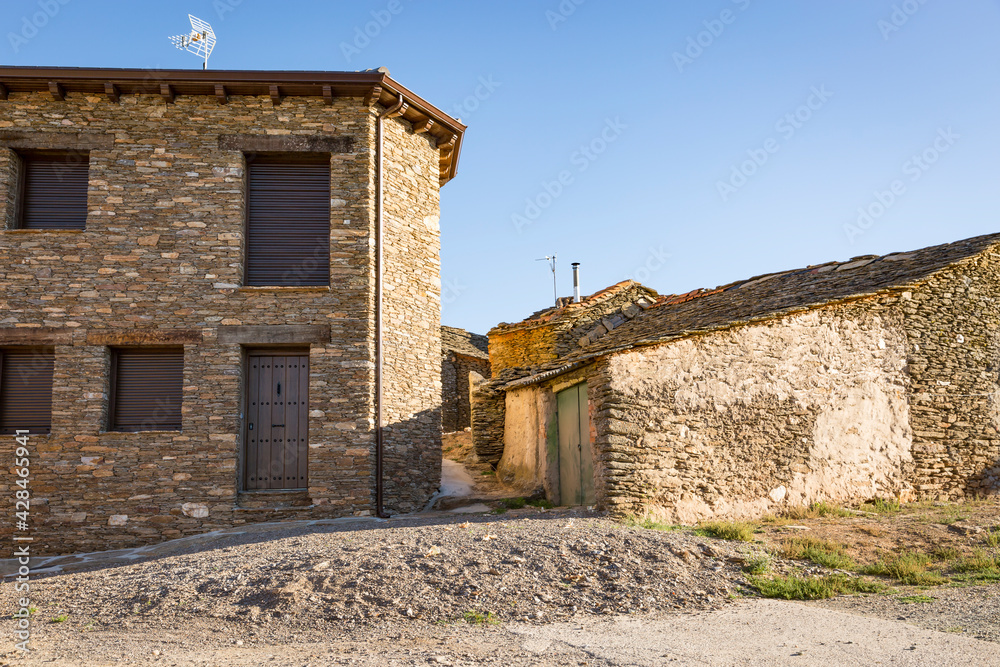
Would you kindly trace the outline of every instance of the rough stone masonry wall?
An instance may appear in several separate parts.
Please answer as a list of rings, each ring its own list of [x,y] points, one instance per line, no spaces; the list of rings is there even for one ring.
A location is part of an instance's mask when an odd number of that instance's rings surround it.
[[[910,410],[913,433],[914,467],[912,481],[920,497],[947,499],[1000,494],[1000,383],[1000,254],[995,248],[935,275],[919,287],[885,303],[904,312],[904,324],[909,340]]]
[[[392,512],[405,512],[420,509],[440,486],[442,449],[441,444],[440,226],[438,153],[433,138],[425,134],[414,134],[406,120],[385,120],[384,184],[384,332],[385,452],[384,457],[385,507]]]
[[[602,360],[591,383],[597,422],[598,502],[615,513],[656,514],[672,521],[691,522],[712,517],[741,517],[759,515],[785,504],[801,504],[824,499],[843,503],[906,493],[912,465],[906,386],[906,342],[899,316],[888,310],[880,316],[864,306],[839,306],[619,354]]]
[[[490,377],[490,366],[487,360],[468,356],[445,350],[442,360],[442,428],[444,432],[452,432],[471,427],[472,422],[470,398],[472,389],[470,385],[470,373],[474,373],[486,380]]]
[[[479,460],[486,462],[495,467],[500,460],[504,449],[505,409],[505,392],[499,388],[508,380],[496,378],[481,385],[472,392],[471,401],[473,448]]]
[[[498,326],[489,332],[489,357],[494,372],[508,368],[525,368],[543,364],[581,350],[581,337],[590,336],[588,344],[595,342],[611,328],[620,325],[640,312],[638,307],[629,308],[644,296],[650,304],[655,298],[655,292],[637,283],[629,283],[613,286],[579,303],[570,303],[538,319]]]
[[[526,368],[543,364],[557,359],[556,347],[557,333],[553,324],[546,322],[505,329],[498,327],[489,332],[489,360],[494,373],[510,368]]]
[[[0,231],[0,334],[8,345],[19,335],[25,343],[49,340],[56,344],[52,433],[32,437],[32,523],[39,553],[123,547],[265,518],[236,506],[240,470],[241,344],[220,342],[220,332],[241,325],[311,325],[329,329],[329,341],[311,344],[309,496],[314,506],[303,515],[322,517],[369,513],[373,506],[373,292],[374,112],[355,99],[286,98],[275,108],[269,98],[231,96],[226,106],[212,98],[180,96],[169,106],[158,96],[123,96],[119,105],[99,96],[69,94],[63,103],[41,94],[12,93],[0,106],[0,141],[14,131],[43,147],[60,148],[81,134],[108,142],[90,153],[89,213],[86,231]],[[389,447],[392,504],[412,508],[435,486],[438,386],[436,222],[438,165],[427,140],[402,135],[399,120],[390,126],[389,242],[400,248],[389,253],[388,336],[408,336],[387,350],[389,409],[393,430]],[[245,160],[241,151],[219,149],[220,134],[344,137],[346,150],[332,156],[331,288],[242,288]],[[184,344],[185,364],[182,432],[106,433],[109,345],[167,344]],[[0,151],[0,193],[10,188],[10,152]],[[0,457],[11,457],[13,438],[1,439]],[[0,200],[0,219],[7,219],[13,202]],[[0,480],[0,492],[11,493],[11,477]],[[398,279],[404,267],[412,282]]]

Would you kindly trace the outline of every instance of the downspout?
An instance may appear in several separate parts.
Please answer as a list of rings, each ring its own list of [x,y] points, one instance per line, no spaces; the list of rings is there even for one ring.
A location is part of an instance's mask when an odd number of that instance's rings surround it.
[[[383,430],[383,315],[382,311],[383,277],[383,208],[384,200],[383,177],[383,120],[403,113],[408,105],[401,94],[398,103],[378,116],[376,124],[376,171],[377,189],[375,226],[376,244],[375,267],[376,273],[375,296],[375,401],[376,423],[375,431],[376,447],[375,475],[376,479],[376,516],[380,518],[389,518],[383,506],[383,453],[384,449]]]

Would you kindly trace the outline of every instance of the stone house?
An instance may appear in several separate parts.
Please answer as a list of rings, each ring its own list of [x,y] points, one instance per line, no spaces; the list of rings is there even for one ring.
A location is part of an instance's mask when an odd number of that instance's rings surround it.
[[[471,427],[471,412],[470,397],[473,388],[491,377],[486,335],[473,334],[460,328],[441,326],[441,351],[442,357],[441,398],[442,430],[446,433],[458,431]]]
[[[495,441],[499,433],[498,476],[525,494],[540,492],[563,504],[596,504],[616,514],[653,515],[670,521],[689,522],[715,517],[749,517],[820,500],[849,503],[880,497],[956,499],[1000,494],[1000,234],[910,252],[870,256],[760,276],[714,289],[664,297],[607,331],[596,327],[578,338],[576,347],[540,364],[529,353],[504,349],[509,324],[489,332],[495,379],[475,397],[486,409],[474,416]],[[530,359],[531,365],[503,368],[498,359]]]
[[[508,381],[522,377],[533,369],[550,365],[559,366],[559,359],[569,356],[577,350],[584,337],[595,340],[652,305],[658,296],[656,292],[633,281],[627,280],[595,293],[577,303],[570,298],[560,298],[557,306],[541,310],[519,323],[501,323],[488,333],[489,353],[493,381],[476,387],[472,396],[473,442],[478,458],[496,467],[504,451],[505,433],[505,386]],[[516,418],[511,425],[516,428]]]
[[[387,72],[166,71],[0,67],[0,455],[11,462],[17,431],[29,431],[31,526],[36,554],[123,547],[249,522],[286,517],[320,518],[402,512],[422,507],[440,484],[441,363],[439,227],[439,188],[455,176],[464,126],[391,79]],[[14,475],[0,481],[0,491],[13,497]]]

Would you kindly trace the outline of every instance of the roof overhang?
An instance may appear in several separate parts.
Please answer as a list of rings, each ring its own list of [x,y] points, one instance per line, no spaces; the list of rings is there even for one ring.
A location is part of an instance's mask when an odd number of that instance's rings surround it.
[[[176,96],[201,95],[214,97],[223,105],[231,95],[268,96],[276,106],[285,97],[319,97],[331,104],[336,97],[361,97],[366,104],[377,103],[387,107],[397,105],[401,96],[406,101],[399,116],[412,123],[415,132],[425,132],[434,137],[440,150],[440,181],[442,185],[456,176],[462,141],[466,126],[413,93],[381,71],[348,72],[298,71],[211,70],[174,70],[0,66],[0,99],[7,99],[10,93],[47,92],[60,101],[66,94],[79,93],[105,96],[110,103],[117,103],[120,95],[143,94],[162,96],[169,104]]]

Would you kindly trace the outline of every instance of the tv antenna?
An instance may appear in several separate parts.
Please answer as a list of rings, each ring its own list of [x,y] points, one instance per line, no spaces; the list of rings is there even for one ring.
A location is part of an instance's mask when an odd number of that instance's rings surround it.
[[[558,307],[559,303],[557,288],[556,270],[557,254],[553,253],[552,255],[537,259],[536,261],[548,261],[553,277],[553,290],[555,307]]]
[[[208,60],[216,42],[216,36],[213,29],[209,23],[188,14],[192,29],[189,34],[168,37],[178,49],[185,50],[203,58],[203,69],[207,69]]]

